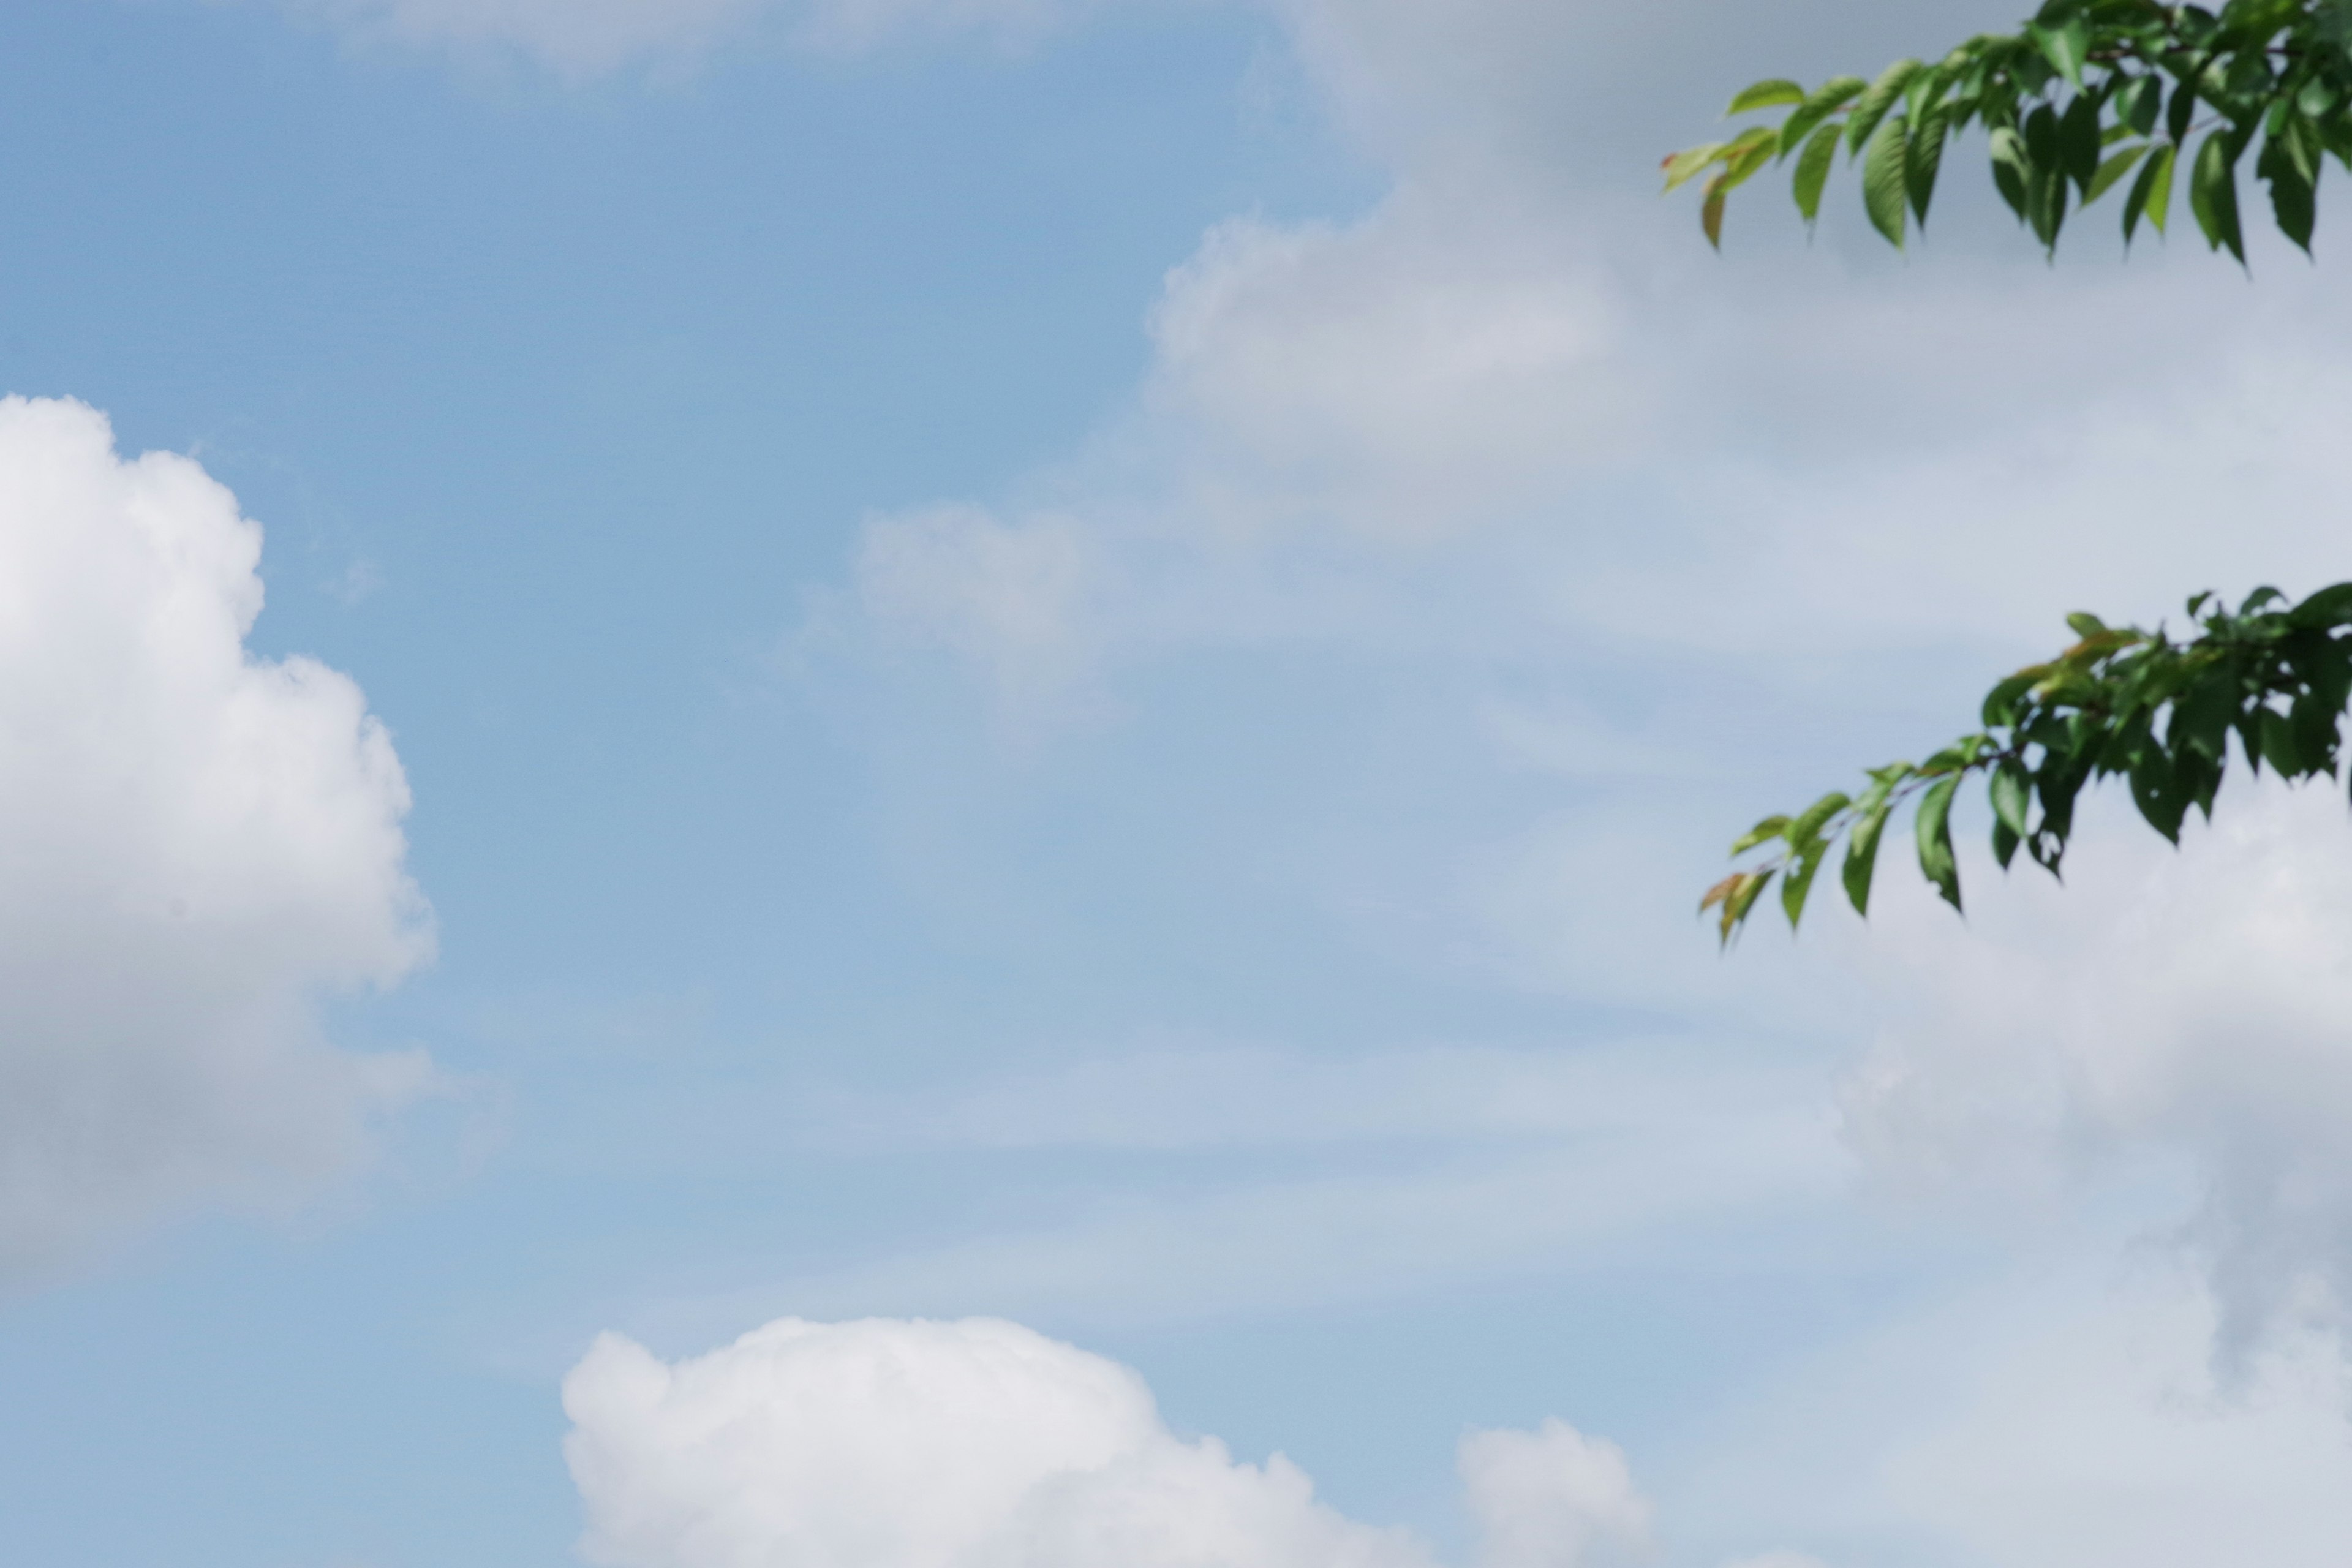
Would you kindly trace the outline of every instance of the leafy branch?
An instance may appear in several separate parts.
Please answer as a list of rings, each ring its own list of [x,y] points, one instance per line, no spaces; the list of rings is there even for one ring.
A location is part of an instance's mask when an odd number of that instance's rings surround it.
[[[2176,642],[2162,629],[2111,628],[2088,613],[2067,617],[2079,640],[2050,661],[2023,668],[1993,687],[1981,706],[1982,731],[1963,737],[1921,763],[1897,763],[1871,771],[1858,797],[1832,791],[1797,816],[1766,817],[1732,847],[1734,859],[1762,848],[1767,854],[1708,889],[1699,909],[1718,910],[1721,939],[1727,947],[1775,879],[1792,931],[1799,924],[1818,871],[1843,838],[1842,883],[1855,910],[1866,916],[1881,838],[1897,807],[1916,802],[1915,828],[1921,873],[1958,910],[1962,900],[1949,821],[1956,793],[1972,774],[1987,779],[1994,858],[2006,870],[2020,849],[2056,877],[2073,830],[2076,799],[2086,784],[2125,775],[2142,817],[2174,844],[2192,805],[2210,818],[2236,735],[2243,763],[2258,775],[2265,763],[2289,780],[2337,775],[2347,701],[2352,700],[2352,582],[2326,588],[2290,606],[2275,588],[2260,588],[2231,614],[2209,593],[2191,597],[2186,609],[2196,634]]]
[[[2210,245],[2245,262],[2237,174],[2248,147],[2263,139],[2254,164],[2279,228],[2308,254],[2325,155],[2352,167],[2352,0],[2231,0],[2218,11],[2146,0],[2053,0],[2016,33],[1974,37],[1933,64],[1901,59],[1871,81],[1843,75],[1811,89],[1782,78],[1756,82],[1731,100],[1730,115],[1786,107],[1781,121],[1670,155],[1664,164],[1669,192],[1705,173],[1701,226],[1718,249],[1727,195],[1767,165],[1794,157],[1792,197],[1809,226],[1814,223],[1841,145],[1850,167],[1859,162],[1864,207],[1874,226],[1899,249],[1913,220],[1924,228],[1948,142],[1975,124],[1986,130],[1991,177],[2004,200],[2053,253],[2073,200],[2085,207],[2134,174],[2121,214],[2126,245],[2143,220],[2164,232],[2179,169],[2187,168],[2189,208]]]

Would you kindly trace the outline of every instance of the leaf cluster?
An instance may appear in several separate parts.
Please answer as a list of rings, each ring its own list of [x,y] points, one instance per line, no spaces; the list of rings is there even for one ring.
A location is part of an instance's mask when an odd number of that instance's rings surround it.
[[[2082,789],[2103,777],[2123,775],[2145,820],[2174,843],[2191,807],[2210,816],[2236,740],[2238,755],[2257,775],[2266,764],[2291,781],[2339,774],[2344,712],[2352,698],[2352,582],[2326,588],[2291,606],[2274,588],[2260,588],[2232,613],[2207,593],[2187,602],[2194,634],[2178,641],[2158,629],[2111,628],[2088,613],[2067,618],[2078,640],[2052,660],[2020,670],[1993,687],[1981,705],[1982,731],[1964,736],[1921,763],[1897,763],[1868,772],[1860,795],[1831,792],[1798,815],[1766,817],[1732,847],[1735,859],[1762,848],[1767,853],[1707,890],[1699,909],[1715,911],[1727,946],[1775,880],[1792,930],[1800,922],[1817,872],[1843,839],[1842,882],[1853,909],[1866,916],[1880,841],[1897,807],[1911,803],[1921,873],[1956,910],[1962,900],[1949,819],[1957,792],[1972,774],[1987,780],[1994,858],[2006,870],[2020,849],[2053,876],[2059,875]]]
[[[1701,226],[1719,248],[1727,196],[1767,165],[1793,159],[1792,195],[1808,226],[1813,224],[1840,150],[1860,168],[1864,205],[1874,227],[1900,248],[1913,221],[1924,228],[1948,142],[1974,125],[1985,130],[1991,176],[2003,199],[2053,253],[2068,216],[2130,179],[2121,216],[2126,245],[2143,221],[2163,233],[2179,171],[2186,168],[2189,205],[2210,246],[2245,262],[2238,174],[2250,146],[2277,226],[2308,254],[2324,157],[2352,166],[2352,0],[2231,0],[2218,10],[2144,0],[2052,0],[2015,33],[1974,37],[1933,64],[1901,59],[1874,79],[1840,76],[1811,89],[1781,78],[1758,81],[1732,99],[1729,114],[1786,108],[1781,121],[1670,155],[1664,164],[1669,192],[1705,173]]]

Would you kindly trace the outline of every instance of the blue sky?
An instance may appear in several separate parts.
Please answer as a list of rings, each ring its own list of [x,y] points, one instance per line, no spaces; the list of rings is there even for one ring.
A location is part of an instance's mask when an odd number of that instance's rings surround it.
[[[2079,605],[2155,617],[2189,588],[2339,576],[2344,310],[2321,263],[2260,250],[2254,284],[2179,240],[2119,266],[2099,218],[2053,268],[1963,179],[1928,242],[1896,258],[1838,208],[1811,243],[1769,191],[1738,208],[1719,260],[1652,172],[1747,75],[1856,69],[2008,18],[1999,6],[1342,3],[22,0],[0,15],[0,526],[10,578],[0,764],[0,1558],[52,1565],[1050,1568],[1107,1518],[1231,1522],[1183,1563],[1880,1566],[2339,1562],[2351,1541],[2338,1330],[2352,1276],[2341,802],[2247,791],[2177,857],[2099,815],[2066,897],[1973,860],[1967,925],[1899,879],[1868,931],[1838,910],[1720,959],[1688,909],[1744,821],[1945,732]],[[1097,1480],[1052,1504],[983,1476],[969,1548],[884,1539],[945,1502],[883,1461],[936,1439],[947,1470],[1032,1443]],[[869,1355],[909,1370],[907,1411],[836,1394]],[[863,1545],[832,1557],[774,1522],[783,1497]],[[642,1406],[649,1361],[701,1360]],[[846,1327],[731,1342],[786,1317]]]

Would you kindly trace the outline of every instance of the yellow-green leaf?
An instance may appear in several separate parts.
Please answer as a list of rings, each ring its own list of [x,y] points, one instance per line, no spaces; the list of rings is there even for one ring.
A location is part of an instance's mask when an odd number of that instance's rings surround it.
[[[1765,108],[1803,104],[1807,95],[1800,83],[1783,79],[1768,79],[1752,84],[1735,96],[1725,112],[1729,116]]]

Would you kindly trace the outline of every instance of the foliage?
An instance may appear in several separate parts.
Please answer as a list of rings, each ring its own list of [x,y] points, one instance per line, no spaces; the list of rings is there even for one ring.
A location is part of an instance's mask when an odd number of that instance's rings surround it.
[[[1948,142],[1975,124],[1986,130],[1991,176],[2003,199],[2053,252],[2074,201],[2084,207],[2129,179],[2120,220],[2127,245],[2143,221],[2162,233],[2182,170],[2190,210],[2210,245],[2245,261],[2237,176],[2247,150],[2262,140],[2253,165],[2279,228],[2308,253],[2324,157],[2352,166],[2352,0],[2231,0],[2218,11],[2139,0],[2052,0],[2015,34],[1974,37],[1933,64],[1901,59],[1870,82],[1846,75],[1811,89],[1780,78],[1757,82],[1732,99],[1730,114],[1786,108],[1782,121],[1672,155],[1664,162],[1669,191],[1707,172],[1700,218],[1708,240],[1719,247],[1727,196],[1768,164],[1791,159],[1794,203],[1811,226],[1843,145],[1849,167],[1859,162],[1864,207],[1874,227],[1899,248],[1913,220],[1924,227]]]
[[[2258,774],[2265,763],[2292,781],[2337,773],[2347,700],[2352,700],[2352,584],[2337,584],[2290,606],[2275,588],[2259,589],[2232,614],[2205,593],[2187,603],[2195,634],[2177,642],[2162,629],[2110,628],[2087,613],[2068,617],[2079,640],[2050,661],[2018,671],[1992,688],[1981,708],[1982,731],[1964,736],[1921,763],[1897,763],[1870,771],[1859,796],[1833,791],[1794,816],[1768,816],[1732,847],[1735,858],[1763,848],[1767,855],[1708,889],[1700,910],[1718,910],[1722,941],[1727,946],[1776,879],[1792,930],[1800,921],[1816,874],[1843,838],[1842,883],[1855,910],[1866,915],[1881,837],[1896,807],[1912,801],[1921,872],[1957,910],[1962,900],[1949,820],[1957,791],[1972,773],[1985,777],[1992,813],[1991,850],[2005,870],[2020,848],[2055,877],[2060,871],[2080,791],[2094,780],[2122,774],[2145,820],[2174,843],[2191,806],[2210,816],[2237,736],[2243,764]]]

